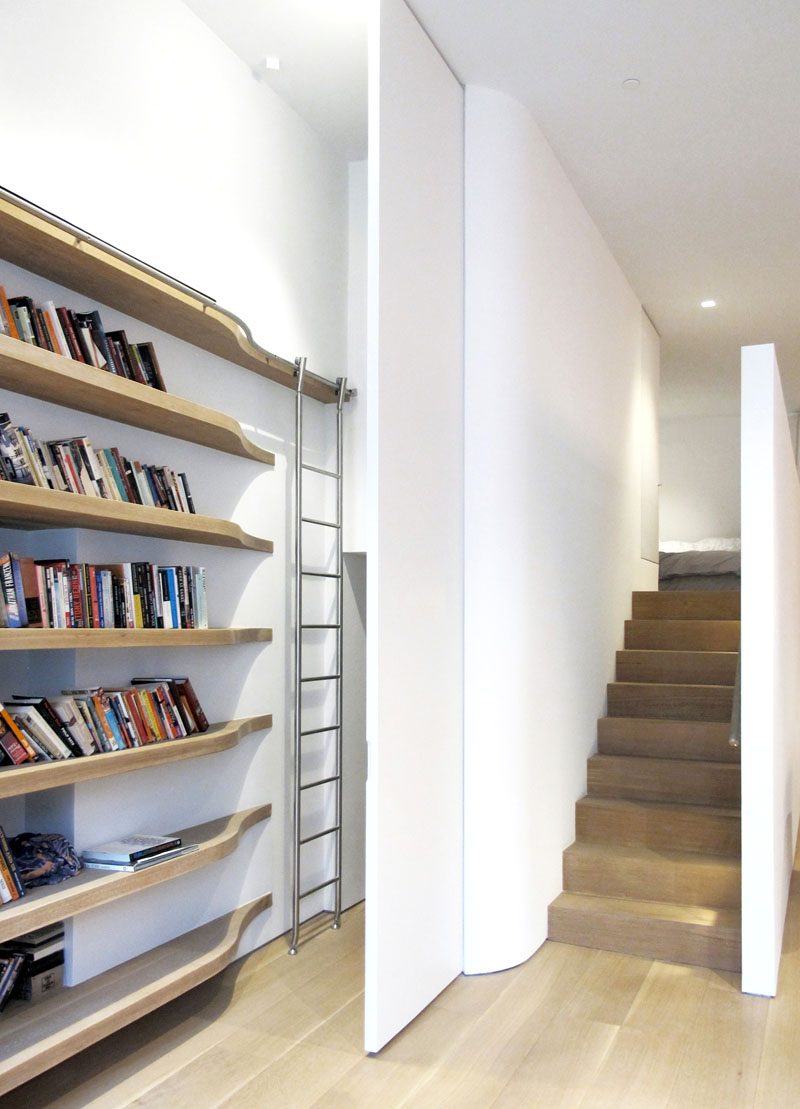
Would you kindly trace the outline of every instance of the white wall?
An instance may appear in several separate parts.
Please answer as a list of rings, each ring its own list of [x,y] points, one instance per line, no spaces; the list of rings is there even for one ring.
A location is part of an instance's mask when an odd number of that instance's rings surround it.
[[[0,94],[6,107],[0,122],[4,159],[0,183],[210,293],[249,322],[259,342],[283,355],[308,354],[310,369],[336,377],[346,363],[348,173],[342,161],[177,0],[83,0],[79,14],[54,0],[21,7],[0,0]],[[250,462],[5,393],[0,407],[45,436],[87,434],[100,445],[116,444],[136,457],[181,464],[189,474],[199,511],[230,518],[275,540],[274,557],[89,532],[35,537],[41,553],[64,551],[87,561],[136,557],[201,562],[208,567],[210,619],[219,624],[268,624],[275,630],[272,645],[210,650],[109,652],[21,656],[12,669],[5,665],[0,697],[17,689],[20,667],[27,686],[55,692],[65,684],[120,681],[155,670],[188,671],[211,717],[272,711],[275,725],[267,736],[248,738],[232,753],[42,795],[27,819],[68,821],[80,848],[142,823],[170,830],[270,799],[273,821],[249,832],[236,857],[180,882],[81,917],[73,928],[72,976],[79,980],[271,887],[276,906],[250,928],[244,950],[288,928],[290,787],[285,768],[289,752],[291,507],[293,450],[293,397],[289,391],[103,307],[105,325],[125,326],[131,339],[154,339],[171,390],[232,414],[278,457],[274,473]],[[9,290],[86,308],[85,299],[1,264],[0,281]],[[331,465],[321,405],[306,403],[307,461]],[[325,871],[330,852],[321,844],[311,855],[308,884]],[[17,828],[22,817],[19,806],[0,807],[0,821]],[[306,709],[322,717],[331,704],[309,691]],[[2,551],[35,539],[4,532]],[[329,802],[322,798],[308,819],[322,822]]]
[[[205,292],[246,320],[260,343],[284,357],[308,356],[309,368],[332,378],[340,375],[346,359],[347,169],[343,161],[179,0],[82,0],[79,11],[53,0],[26,5],[0,0],[0,87],[6,107],[0,125],[4,151],[0,183]]]
[[[741,481],[742,485],[742,930],[742,988],[747,993],[775,995],[783,931],[800,811],[800,590],[797,553],[800,549],[800,489],[774,346],[767,344],[742,349]]]
[[[366,517],[367,367],[367,161],[349,164],[348,307],[347,353],[348,386],[357,390],[357,395],[348,405],[345,441],[344,467],[348,479],[344,488],[344,549],[349,552],[363,552],[366,548]]]
[[[662,421],[660,427],[661,473],[660,518],[660,535],[661,539],[693,541],[708,537],[738,537],[740,533],[740,419],[735,416],[678,417]]]
[[[367,580],[367,724],[368,746],[366,954],[366,1048],[376,1051],[439,993],[462,968],[462,804],[463,296],[463,91],[402,0],[384,0],[372,10],[370,108]]]
[[[527,958],[547,937],[546,908],[561,890],[561,852],[574,838],[574,802],[586,789],[586,757],[593,750],[596,721],[605,708],[605,684],[611,676],[633,588],[655,588],[656,568],[641,559],[643,358],[652,361],[656,339],[645,329],[640,305],[527,109],[504,94],[471,86],[466,93],[466,277],[465,746],[465,971],[480,972],[510,966]]]

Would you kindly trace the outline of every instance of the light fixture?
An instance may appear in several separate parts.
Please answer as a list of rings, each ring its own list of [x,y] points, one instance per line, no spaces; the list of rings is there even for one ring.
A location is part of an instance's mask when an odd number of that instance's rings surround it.
[[[701,308],[707,309],[716,308],[717,304],[716,300],[712,299],[705,299],[700,302]]]
[[[259,61],[253,69],[253,73],[256,78],[260,80],[265,78],[270,73],[279,72],[281,67],[280,58],[276,56],[266,56]]]
[[[622,88],[628,90],[632,90],[640,88],[640,79],[633,77],[622,80]]]

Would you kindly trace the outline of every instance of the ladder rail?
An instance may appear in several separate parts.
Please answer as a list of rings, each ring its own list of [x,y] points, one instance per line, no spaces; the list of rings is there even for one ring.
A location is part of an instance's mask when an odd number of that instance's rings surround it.
[[[343,852],[342,837],[343,798],[342,790],[343,748],[343,570],[343,402],[349,398],[345,377],[337,379],[336,418],[336,471],[331,471],[303,463],[303,384],[306,374],[306,359],[297,362],[297,384],[295,418],[295,577],[294,708],[294,752],[292,875],[292,924],[289,954],[297,954],[301,924],[301,902],[313,893],[333,886],[334,904],[332,909],[322,910],[333,914],[332,929],[340,928],[342,905],[341,885]],[[303,584],[306,577],[328,578],[336,581],[336,615],[334,621],[326,624],[303,624]],[[333,681],[335,686],[335,724],[304,730],[302,726],[302,689],[307,682]],[[334,773],[315,782],[301,784],[303,736],[328,733],[335,735]],[[303,509],[303,471],[310,471],[336,480],[336,517],[334,522],[305,516]],[[335,648],[336,662],[333,673],[308,677],[303,676],[303,631],[312,628],[335,632]],[[334,816],[330,826],[324,832],[304,837],[302,833],[302,798],[305,791],[326,784],[335,785]],[[303,566],[303,528],[305,524],[333,529],[336,537],[335,572],[306,570]],[[333,877],[301,892],[302,862],[301,850],[304,845],[328,836],[334,837]]]

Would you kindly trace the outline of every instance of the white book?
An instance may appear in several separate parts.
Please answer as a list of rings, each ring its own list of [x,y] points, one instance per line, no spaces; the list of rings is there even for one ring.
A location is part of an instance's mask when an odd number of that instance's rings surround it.
[[[195,851],[199,848],[198,844],[187,845],[139,860],[134,863],[120,863],[97,861],[84,857],[83,863],[86,869],[93,869],[122,872],[136,872],[147,869],[159,864]]]
[[[46,313],[57,345],[60,349],[56,352],[71,358],[70,349],[54,304],[51,299],[43,304],[43,309]]]
[[[16,722],[20,718],[25,727],[54,758],[61,759],[71,758],[71,753],[61,739],[41,716],[33,705],[14,703],[6,706],[13,716]]]
[[[183,846],[180,836],[167,836],[144,833],[136,833],[124,838],[102,844],[95,848],[86,850],[83,855],[84,861],[99,862],[108,862],[128,865],[138,861],[142,858],[155,856],[167,850],[172,850]]]

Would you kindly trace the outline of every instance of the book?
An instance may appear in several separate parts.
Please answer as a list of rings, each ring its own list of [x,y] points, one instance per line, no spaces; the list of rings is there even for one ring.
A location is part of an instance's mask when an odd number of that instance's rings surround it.
[[[0,715],[0,750],[12,765],[18,765],[30,760],[31,756],[16,734],[12,731],[5,719]]]
[[[199,844],[190,844],[162,852],[157,855],[144,858],[132,863],[119,863],[88,859],[84,855],[83,864],[86,869],[92,869],[123,872],[136,872],[147,869],[166,861],[183,856],[199,849]]]
[[[24,896],[26,891],[18,869],[15,858],[4,830],[0,825],[0,863],[4,868],[4,873],[9,875],[12,887],[15,890],[14,899]]]
[[[84,862],[121,864],[130,865],[175,849],[182,846],[181,837],[138,833],[124,838],[106,843],[84,852],[83,857]]]
[[[4,288],[0,285],[0,325],[2,332],[12,338],[18,339],[20,338],[12,311]]]
[[[6,1007],[15,984],[24,966],[24,957],[19,955],[13,955],[0,960],[0,1013]]]

